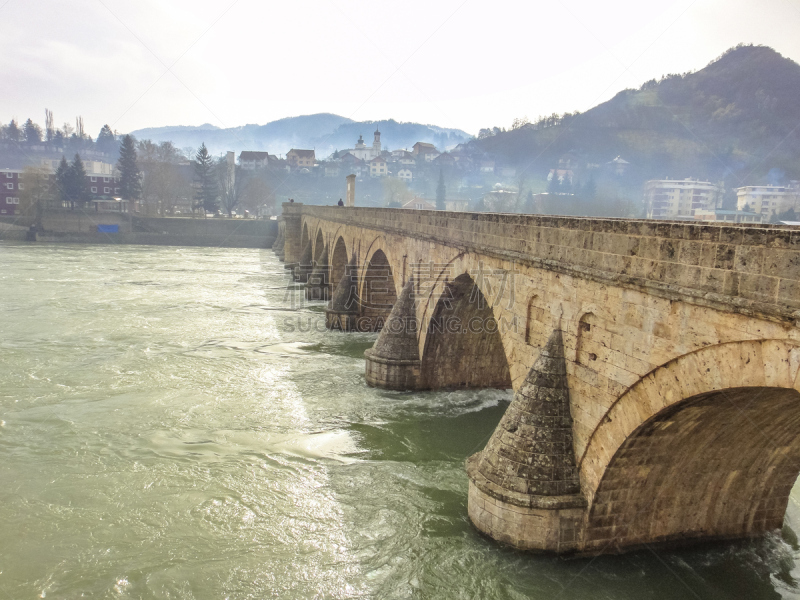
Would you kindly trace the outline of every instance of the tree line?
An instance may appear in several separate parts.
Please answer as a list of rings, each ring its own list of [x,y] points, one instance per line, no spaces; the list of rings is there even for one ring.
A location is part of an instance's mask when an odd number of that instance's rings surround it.
[[[118,151],[117,135],[108,124],[103,126],[95,139],[86,133],[83,117],[79,116],[75,118],[75,123],[66,122],[60,127],[55,126],[53,112],[45,108],[45,126],[40,126],[29,117],[21,126],[15,118],[5,125],[0,125],[0,141],[7,142],[22,146],[45,145],[70,151],[81,151],[92,150],[113,155]]]

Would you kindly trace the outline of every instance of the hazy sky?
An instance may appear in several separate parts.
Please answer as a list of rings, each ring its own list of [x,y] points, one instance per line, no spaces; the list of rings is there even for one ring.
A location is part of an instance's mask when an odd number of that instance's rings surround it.
[[[104,122],[122,133],[147,126],[211,124],[228,127],[317,112],[331,112],[358,120],[393,118],[459,128],[474,134],[482,127],[509,126],[515,117],[588,109],[619,91],[665,73],[699,69],[737,42],[765,44],[800,63],[800,0],[596,1],[555,0],[551,2],[439,0],[393,2],[344,0],[274,1],[244,0],[0,0],[0,73],[2,77],[1,121],[31,118],[43,125],[45,108],[53,109],[57,125],[83,114],[89,134],[95,136]]]

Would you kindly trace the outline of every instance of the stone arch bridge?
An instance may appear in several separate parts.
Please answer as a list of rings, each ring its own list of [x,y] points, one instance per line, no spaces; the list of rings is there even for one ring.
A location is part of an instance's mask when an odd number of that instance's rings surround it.
[[[310,206],[284,204],[275,249],[312,298],[329,299],[325,322],[330,328],[381,330],[374,347],[366,352],[366,382],[391,389],[418,389],[494,387],[514,388],[514,398],[485,449],[467,460],[470,519],[481,532],[520,549],[587,554],[618,552],[654,543],[681,544],[696,541],[754,536],[781,527],[790,492],[800,471],[800,230],[773,226],[724,226],[692,223]]]

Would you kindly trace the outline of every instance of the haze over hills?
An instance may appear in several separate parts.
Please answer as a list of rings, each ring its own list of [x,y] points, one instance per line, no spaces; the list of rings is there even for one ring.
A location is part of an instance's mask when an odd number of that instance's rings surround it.
[[[631,163],[631,173],[639,180],[654,177],[697,177],[726,181],[726,187],[756,183],[777,176],[794,179],[800,178],[800,66],[769,47],[738,45],[699,71],[682,75],[671,75],[647,82],[638,90],[623,90],[612,99],[578,115],[566,115],[559,124],[530,125],[475,140],[470,144],[476,149],[495,156],[536,176],[555,166],[559,156],[568,153],[578,156],[581,164],[593,163],[601,165],[620,155]]]
[[[368,145],[372,145],[372,133],[379,127],[383,148],[410,148],[418,141],[434,143],[439,147],[452,147],[471,138],[470,134],[460,130],[414,123],[401,123],[391,120],[359,122],[333,114],[321,113],[312,115],[285,118],[262,125],[248,125],[230,128],[220,128],[207,124],[199,126],[174,126],[140,129],[130,133],[138,139],[150,139],[157,142],[171,141],[179,148],[191,147],[195,148],[204,142],[212,154],[218,154],[228,150],[239,152],[243,150],[269,151],[274,154],[284,154],[291,148],[315,149],[318,158],[324,158],[338,149],[353,148],[360,134]]]

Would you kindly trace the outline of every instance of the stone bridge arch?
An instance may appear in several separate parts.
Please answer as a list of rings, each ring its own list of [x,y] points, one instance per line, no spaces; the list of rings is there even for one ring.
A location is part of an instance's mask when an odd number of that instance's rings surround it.
[[[308,281],[306,285],[306,298],[310,300],[318,300],[325,301],[329,299],[330,295],[329,256],[328,248],[326,245],[322,227],[318,225],[312,249],[312,269],[308,277]]]
[[[656,542],[682,543],[697,539],[724,539],[758,535],[781,526],[790,492],[800,472],[800,344],[784,340],[759,340],[724,343],[683,355],[652,371],[619,397],[592,434],[579,464],[583,492],[589,503],[585,518],[582,548],[589,553],[618,551]]]
[[[358,296],[360,308],[359,330],[370,331],[380,331],[390,314],[392,309],[398,298],[398,291],[401,287],[402,265],[391,259],[391,253],[385,239],[378,237],[370,245],[358,270]]]
[[[330,254],[330,276],[331,288],[338,285],[345,273],[345,269],[349,261],[351,255],[348,251],[347,244],[343,235],[337,230],[331,238],[333,245]]]
[[[479,285],[468,273],[464,272],[449,281],[438,281],[425,308],[425,313],[420,330],[420,387],[427,389],[454,388],[482,388],[493,387],[505,389],[511,388],[511,378],[500,325],[492,307]]]

